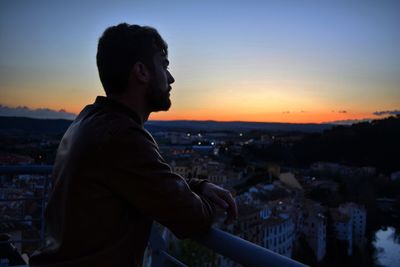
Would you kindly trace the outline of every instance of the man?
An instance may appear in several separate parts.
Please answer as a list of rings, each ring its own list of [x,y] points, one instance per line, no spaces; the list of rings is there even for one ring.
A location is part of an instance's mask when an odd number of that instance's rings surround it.
[[[153,219],[168,227],[178,238],[186,238],[205,233],[211,226],[216,204],[228,212],[228,222],[237,216],[237,207],[229,192],[207,181],[194,179],[187,181],[173,172],[161,156],[157,145],[151,135],[143,127],[151,112],[168,110],[171,105],[170,97],[171,84],[175,81],[168,69],[167,45],[155,29],[136,25],[129,25],[124,23],[108,28],[103,34],[98,43],[97,60],[99,75],[107,97],[97,97],[95,103],[84,108],[66,132],[59,146],[54,167],[53,187],[46,210],[46,219],[48,234],[45,247],[31,257],[30,262],[31,266],[141,266]]]

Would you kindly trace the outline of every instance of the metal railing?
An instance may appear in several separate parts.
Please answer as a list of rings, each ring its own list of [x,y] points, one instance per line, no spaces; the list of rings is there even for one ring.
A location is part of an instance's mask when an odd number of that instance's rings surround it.
[[[214,251],[236,262],[245,266],[267,266],[271,267],[275,266],[296,267],[305,266],[305,265],[267,249],[219,229],[211,228],[208,234],[196,239],[196,241]]]
[[[276,267],[304,267],[305,265],[290,258],[286,257],[236,236],[216,228],[212,227],[206,235],[192,239],[200,244],[217,253],[235,262],[244,266],[252,266],[257,267],[261,266]],[[167,252],[165,241],[153,226],[149,244],[152,250],[152,260],[151,265],[152,267],[165,266],[166,262],[174,263],[177,266],[188,266],[172,256]]]
[[[294,267],[307,266],[284,256],[280,255],[262,247],[216,228],[211,228],[207,234],[194,240],[211,250],[228,258],[235,262],[245,266],[268,266],[273,267],[275,266]],[[150,238],[149,243],[151,250],[151,267],[165,266],[167,262],[175,264],[177,266],[187,266],[168,253],[166,246],[166,242],[159,232],[153,227]],[[28,165],[26,166],[0,166],[0,175],[9,174],[36,174],[49,175],[52,171],[52,166],[46,165]],[[41,226],[41,240],[44,241],[44,231],[45,227],[44,214],[44,206],[46,199],[46,191],[49,179],[45,178],[45,183],[42,201]],[[10,240],[9,243],[18,242],[25,242],[22,240]],[[0,201],[8,201],[5,199],[0,199]],[[18,200],[28,199],[22,198]]]

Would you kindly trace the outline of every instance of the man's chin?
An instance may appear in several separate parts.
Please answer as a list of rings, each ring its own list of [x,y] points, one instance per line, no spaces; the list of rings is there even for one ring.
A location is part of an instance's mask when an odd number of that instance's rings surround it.
[[[170,104],[166,106],[159,110],[160,111],[168,111],[170,109],[171,105],[171,102]]]
[[[168,99],[169,100],[163,103],[159,103],[159,105],[154,105],[152,109],[153,112],[164,111],[168,111],[170,109],[171,105],[171,101]]]

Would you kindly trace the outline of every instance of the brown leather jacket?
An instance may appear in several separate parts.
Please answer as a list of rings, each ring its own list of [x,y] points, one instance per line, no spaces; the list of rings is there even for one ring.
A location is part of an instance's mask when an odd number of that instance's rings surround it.
[[[85,107],[66,132],[58,148],[53,175],[53,187],[46,210],[46,220],[48,236],[45,247],[33,254],[30,260],[31,266],[55,266],[60,267],[75,266],[141,266],[153,219],[169,228],[177,237],[184,238],[203,233],[211,226],[215,210],[213,204],[197,192],[202,181],[194,179],[188,182],[180,176],[172,172],[160,154],[157,144],[149,133],[144,128],[137,114],[121,104],[105,97],[97,97],[96,102]]]

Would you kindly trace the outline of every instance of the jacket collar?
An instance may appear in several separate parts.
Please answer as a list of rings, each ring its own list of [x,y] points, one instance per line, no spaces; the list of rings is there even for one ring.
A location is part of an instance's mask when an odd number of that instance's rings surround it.
[[[102,106],[111,108],[111,109],[119,111],[125,113],[131,117],[134,121],[141,125],[143,125],[143,123],[138,114],[123,104],[115,100],[108,97],[101,96],[97,96],[96,100],[94,104]]]

